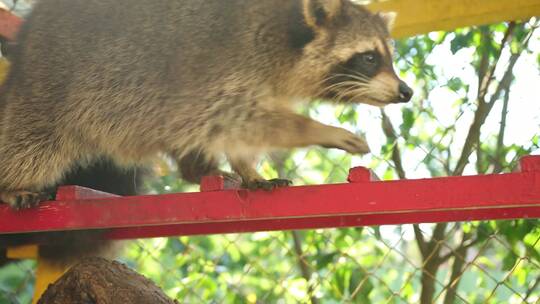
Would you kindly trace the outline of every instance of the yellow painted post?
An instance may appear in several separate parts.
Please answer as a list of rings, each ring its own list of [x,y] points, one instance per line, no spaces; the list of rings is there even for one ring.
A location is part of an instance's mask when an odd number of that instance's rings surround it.
[[[461,27],[494,23],[498,22],[516,20],[525,20],[535,16],[540,16],[540,0],[515,0],[511,1],[505,0],[392,0],[387,1],[375,2],[369,5],[370,9],[374,11],[394,11],[398,13],[395,26],[393,32],[393,36],[397,38],[407,37],[439,30],[450,30]]]
[[[58,265],[52,264],[46,260],[38,257],[37,264],[35,285],[34,289],[34,293],[32,303],[35,304],[40,298],[47,289],[49,285],[57,281],[70,267],[63,267]]]
[[[54,283],[59,278],[69,269],[65,267],[53,264],[39,257],[38,245],[28,245],[24,246],[8,248],[7,253],[7,257],[11,259],[37,259],[37,266],[35,276],[35,282],[34,293],[32,303],[35,304],[50,284]]]
[[[9,61],[2,57],[0,57],[0,83],[1,85],[4,81],[6,77],[9,70],[10,65]]]

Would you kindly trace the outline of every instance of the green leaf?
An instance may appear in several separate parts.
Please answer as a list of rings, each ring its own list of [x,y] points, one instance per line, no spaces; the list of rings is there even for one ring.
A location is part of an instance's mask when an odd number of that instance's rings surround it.
[[[540,253],[536,247],[535,249],[532,245],[526,244],[524,244],[526,249],[527,255],[528,257],[533,259],[536,260],[537,263],[540,263]]]
[[[374,286],[371,282],[368,274],[364,271],[360,269],[355,269],[352,273],[349,284],[349,292],[352,296],[351,299],[356,303],[370,303],[369,298],[370,293],[374,290]],[[361,288],[357,291],[355,290],[359,287]],[[356,291],[354,295],[353,294]]]
[[[511,270],[514,266],[517,260],[517,256],[511,252],[509,252],[505,257],[503,260],[503,265],[502,269],[506,271],[507,271]]]
[[[402,116],[403,122],[400,127],[401,129],[401,133],[406,137],[408,137],[409,132],[410,134],[410,129],[412,128],[416,118],[416,116],[413,110],[409,108],[404,108],[402,111]]]
[[[327,267],[331,262],[333,262],[335,257],[338,256],[338,252],[331,252],[333,253],[319,254],[317,255],[315,259],[316,260],[317,268],[318,270],[323,269]]]
[[[471,46],[470,45],[471,39],[473,35],[473,33],[469,30],[467,30],[466,33],[456,33],[450,44],[450,49],[453,55],[454,54],[455,54],[460,50],[465,47]]]

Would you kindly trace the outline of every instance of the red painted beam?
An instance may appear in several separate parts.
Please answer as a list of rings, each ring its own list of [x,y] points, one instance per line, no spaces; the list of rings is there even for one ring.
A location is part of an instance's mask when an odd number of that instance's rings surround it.
[[[108,238],[116,239],[182,235],[300,229],[375,225],[525,218],[540,218],[540,156],[530,156],[521,161],[521,172],[495,175],[471,176],[395,181],[374,181],[368,170],[361,168],[351,170],[348,184],[305,186],[284,188],[269,192],[238,189],[219,190],[227,185],[212,177],[204,183],[208,188],[204,192],[131,197],[118,197],[78,187],[63,187],[59,194],[59,201],[45,203],[33,210],[13,211],[6,206],[0,206],[0,233],[14,233],[67,230],[110,228]]]
[[[0,36],[1,36],[9,40],[14,40],[19,29],[23,22],[21,18],[2,8],[0,8]]]

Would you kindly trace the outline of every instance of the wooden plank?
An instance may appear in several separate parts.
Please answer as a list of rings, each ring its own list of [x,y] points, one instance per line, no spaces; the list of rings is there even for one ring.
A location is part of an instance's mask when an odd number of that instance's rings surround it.
[[[389,1],[375,2],[368,6],[374,11],[396,11],[398,15],[393,33],[393,37],[400,38],[407,37],[439,30],[448,31],[461,27],[495,23],[504,21],[519,20],[525,20],[535,16],[540,16],[540,1],[536,0],[516,0],[512,1],[504,0],[477,0],[473,1],[467,0],[387,0]]]
[[[349,179],[352,183],[342,184],[290,187],[269,192],[240,189],[222,190],[213,186],[215,191],[127,197],[111,197],[107,194],[69,187],[62,188],[59,196],[65,200],[45,203],[35,209],[19,211],[10,210],[6,205],[0,206],[0,234],[106,228],[111,230],[107,238],[121,239],[162,236],[300,229],[396,224],[421,223],[524,218],[540,218],[540,156],[524,158],[521,163],[522,172],[504,174],[393,181],[374,181],[366,168],[352,169]]]
[[[396,38],[401,38],[441,30],[449,31],[459,27],[494,23],[504,21],[528,19],[533,16],[540,16],[540,0],[516,0],[512,1],[502,0],[478,0],[474,1],[464,0],[387,0],[389,1],[374,2],[368,6],[374,11],[398,11],[398,18],[393,33]],[[11,40],[15,38],[17,32],[23,20],[8,11],[0,8],[0,36]]]

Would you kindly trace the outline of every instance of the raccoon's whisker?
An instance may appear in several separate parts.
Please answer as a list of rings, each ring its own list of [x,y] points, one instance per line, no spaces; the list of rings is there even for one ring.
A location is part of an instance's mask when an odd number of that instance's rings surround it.
[[[335,98],[338,102],[339,101],[344,97],[350,92],[354,91],[356,89],[355,86],[349,86],[348,89],[346,89],[339,93]]]
[[[363,90],[356,92],[357,93],[350,98],[352,99],[361,98],[363,96],[371,96],[375,95],[373,91],[374,90],[367,88],[369,89]],[[375,101],[383,103],[381,102],[383,101],[379,101],[378,97]],[[372,97],[371,99],[373,99]]]
[[[345,81],[337,83],[336,83],[326,87],[327,90],[336,89],[338,89],[343,86],[343,87],[356,86],[357,84],[357,82],[351,81]]]
[[[369,91],[369,88],[356,85],[357,86],[351,86],[351,88],[340,93],[336,98],[338,100],[342,99],[343,98],[349,95],[354,97],[352,98],[355,98],[360,95],[365,94],[365,92]]]
[[[368,80],[370,79],[366,76],[362,74],[355,70],[349,69],[351,68],[344,67],[344,70],[349,72],[351,75],[355,75],[359,77],[361,77],[367,80]]]
[[[370,90],[361,90],[363,91],[359,91],[355,93],[355,94],[351,96],[351,99],[354,100],[361,98],[364,96],[366,96],[366,93]]]
[[[329,92],[333,89],[338,89],[343,86],[348,86],[348,84],[342,82],[338,82],[330,85],[323,88],[317,92],[317,96],[324,95],[324,94]]]
[[[368,87],[366,83],[356,82],[358,81],[346,80],[348,81],[343,81],[332,85],[327,87],[328,89],[332,89],[339,88],[339,86],[343,86],[362,87]]]
[[[333,79],[336,78],[344,76],[348,76],[344,74],[334,74],[332,75],[327,77],[316,83],[318,84],[318,85]]]
[[[340,82],[326,87],[322,90],[320,94],[323,94],[331,91],[332,90],[338,90],[342,88],[345,88],[347,92],[348,90],[358,88],[358,87],[363,85],[363,84],[353,81],[343,81],[345,82]]]
[[[341,76],[339,75],[332,75],[330,76],[325,78],[315,84],[315,86],[319,86],[335,78],[337,78]],[[323,87],[323,88],[315,92],[314,96],[318,96],[322,95],[328,91],[329,91],[328,86],[327,87]],[[337,84],[333,84],[329,86],[332,86]],[[338,83],[340,83],[339,81]]]
[[[364,76],[360,75],[355,72],[351,74],[334,74],[330,76],[323,79],[316,84],[316,86],[318,86],[333,79],[341,77],[347,78],[351,78],[361,83],[366,83],[370,80]],[[319,96],[325,93],[331,89],[331,88],[327,87],[323,87],[320,91],[317,92],[316,96]],[[344,82],[343,80],[342,82],[338,82],[338,84],[340,84]]]
[[[353,100],[364,95],[369,92],[369,89],[359,88],[357,88],[357,89],[350,92],[350,99],[354,99]]]
[[[370,81],[370,79],[360,74],[356,73],[351,73],[353,74],[336,74],[336,76],[343,77],[351,78],[360,82],[366,83]]]

